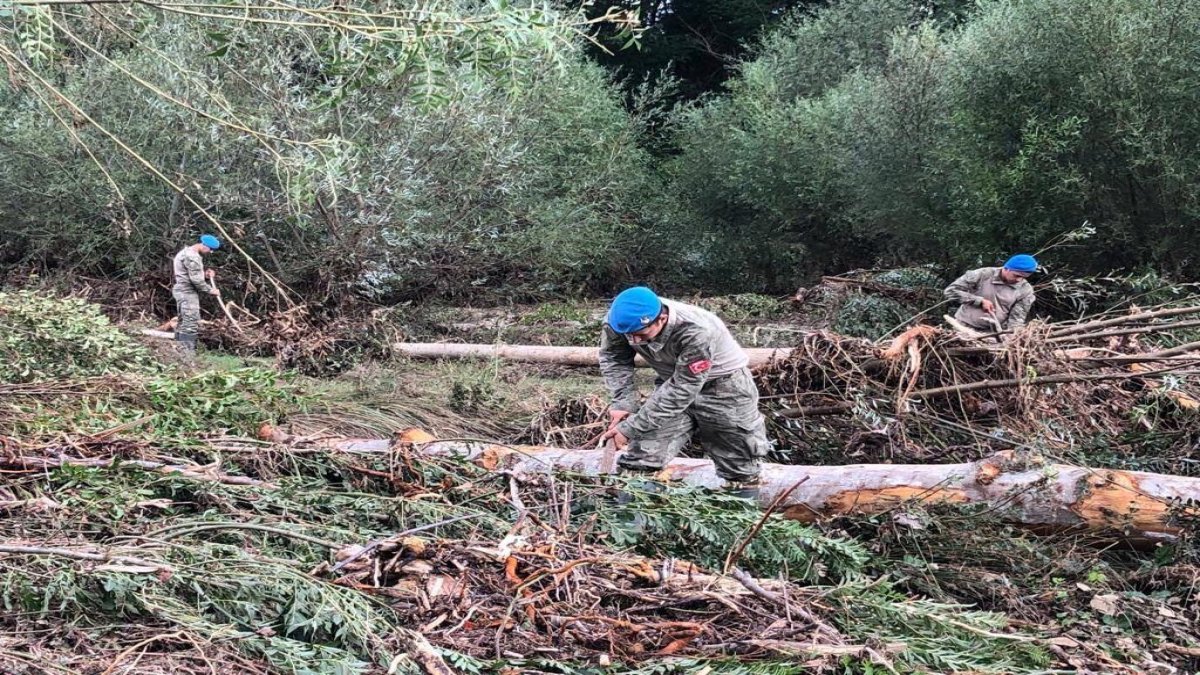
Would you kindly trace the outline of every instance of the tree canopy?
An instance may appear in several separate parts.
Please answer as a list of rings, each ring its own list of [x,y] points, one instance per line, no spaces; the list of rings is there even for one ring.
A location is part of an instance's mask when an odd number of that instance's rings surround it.
[[[69,268],[107,276],[162,275],[168,254],[201,231],[217,231],[236,245],[235,263],[266,297],[300,295],[316,300],[358,298],[384,303],[431,297],[483,300],[571,295],[643,280],[690,290],[784,291],[818,273],[879,264],[939,263],[958,268],[1058,243],[1048,264],[1081,273],[1153,268],[1191,280],[1200,272],[1193,255],[1197,216],[1200,11],[1188,3],[1131,3],[1114,0],[988,0],[979,3],[884,0],[825,2],[606,2],[559,10],[534,2],[319,3],[86,3],[21,0],[0,9],[1,112],[0,215],[0,263],[8,273]]]

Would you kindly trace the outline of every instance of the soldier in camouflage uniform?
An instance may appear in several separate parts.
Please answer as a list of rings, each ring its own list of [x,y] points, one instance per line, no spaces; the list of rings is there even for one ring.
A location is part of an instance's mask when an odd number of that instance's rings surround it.
[[[176,338],[188,353],[195,353],[200,315],[200,301],[199,294],[219,295],[219,290],[207,282],[213,277],[213,270],[204,271],[201,256],[212,252],[220,247],[220,241],[214,236],[206,234],[201,236],[199,242],[185,247],[175,255],[173,263],[174,281],[172,292],[177,304],[179,321],[176,330]]]
[[[618,463],[624,471],[656,472],[680,453],[695,432],[720,477],[747,496],[753,496],[759,479],[760,461],[771,447],[758,406],[758,392],[748,366],[748,358],[720,318],[703,309],[684,303],[659,299],[649,288],[638,287],[625,290],[614,300],[603,329],[599,359],[601,371],[612,396],[610,427],[601,439],[612,439],[618,449],[626,449]],[[634,381],[634,356],[643,357],[657,374],[654,393],[641,405]]]
[[[986,267],[966,272],[944,290],[946,300],[960,303],[954,318],[970,328],[991,333],[998,327],[1004,331],[1016,331],[1024,325],[1029,311],[1035,300],[1035,293],[1026,278],[1039,269],[1035,258],[1029,255],[1019,254],[1011,257],[1003,267]]]

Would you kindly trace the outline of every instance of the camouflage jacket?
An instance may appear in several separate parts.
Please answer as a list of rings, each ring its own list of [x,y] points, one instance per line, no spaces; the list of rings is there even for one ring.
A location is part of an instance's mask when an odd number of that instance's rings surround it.
[[[943,291],[947,300],[961,303],[954,317],[970,327],[990,332],[995,330],[981,306],[985,298],[995,305],[995,317],[1004,330],[1016,330],[1024,325],[1029,311],[1035,300],[1035,294],[1031,285],[1024,279],[1012,286],[1001,280],[999,267],[987,267],[966,272]]]
[[[200,254],[189,245],[177,253],[174,257],[173,263],[174,281],[174,289],[186,292],[203,293],[208,294],[213,290],[205,278],[203,264]]]
[[[684,303],[664,300],[669,317],[666,325],[653,342],[633,346],[623,335],[614,332],[606,323],[602,333],[599,361],[601,371],[612,398],[612,409],[635,413],[621,422],[618,429],[629,438],[636,439],[658,428],[664,421],[681,414],[691,405],[708,381],[728,375],[748,365],[748,358],[721,319],[704,309]],[[639,406],[634,377],[634,359],[640,355],[656,373],[658,385],[644,404]]]

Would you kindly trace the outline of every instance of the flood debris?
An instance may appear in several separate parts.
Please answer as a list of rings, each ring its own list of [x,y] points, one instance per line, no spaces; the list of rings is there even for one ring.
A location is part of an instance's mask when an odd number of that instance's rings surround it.
[[[305,410],[313,399],[268,370],[239,368],[186,371],[152,363],[121,334],[91,321],[102,340],[38,350],[17,344],[28,380],[0,385],[0,671],[17,673],[576,673],[580,675],[669,673],[888,672],[1044,672],[1183,673],[1200,669],[1197,524],[1191,476],[1134,469],[1095,453],[1096,463],[1060,461],[1078,432],[1116,423],[1121,434],[1136,426],[1124,414],[1157,404],[1156,429],[1188,434],[1191,412],[1170,391],[1190,395],[1187,385],[1162,377],[977,387],[929,397],[913,393],[1017,372],[1002,353],[930,329],[893,345],[817,333],[799,340],[791,358],[759,372],[760,383],[787,395],[766,401],[777,422],[881,434],[899,450],[876,463],[849,468],[826,462],[780,464],[761,505],[725,492],[703,460],[683,458],[662,476],[629,477],[600,472],[603,453],[575,440],[595,435],[604,400],[581,399],[556,418],[543,418],[537,445],[412,432],[352,440],[336,430],[336,408]],[[1035,376],[1119,373],[1111,364],[1090,370],[1077,360],[1055,371],[1032,349]],[[779,411],[819,403],[852,407],[789,419]],[[952,424],[980,431],[992,439],[977,446],[955,438]],[[1050,418],[1047,413],[1082,402],[1092,419]],[[954,463],[940,440],[975,452]],[[1167,344],[1122,352],[1162,358]],[[403,429],[381,412],[370,428]]]

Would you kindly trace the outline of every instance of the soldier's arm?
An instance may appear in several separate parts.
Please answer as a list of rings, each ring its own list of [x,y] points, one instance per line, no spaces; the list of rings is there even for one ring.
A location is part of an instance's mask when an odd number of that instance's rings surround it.
[[[212,289],[206,279],[202,263],[192,258],[188,257],[183,259],[183,264],[187,272],[189,283],[200,293],[211,293]]]
[[[1028,313],[1032,306],[1035,300],[1035,296],[1032,291],[1018,300],[1010,310],[1006,319],[1004,329],[1015,331],[1024,326],[1027,320]]]
[[[946,300],[969,305],[980,306],[984,298],[974,293],[983,275],[982,270],[972,270],[965,273],[949,285],[944,291],[944,296]]]
[[[679,337],[682,341],[680,355],[671,378],[658,387],[636,414],[622,421],[616,428],[629,439],[640,439],[684,412],[694,401],[709,378],[711,367],[712,338],[709,331],[699,326],[682,326],[677,329],[685,332]]]
[[[635,366],[634,362],[636,354],[627,340],[605,325],[603,329],[599,354],[599,365],[604,380],[612,398],[611,409],[615,411],[636,412],[638,408],[638,394],[635,384]]]

